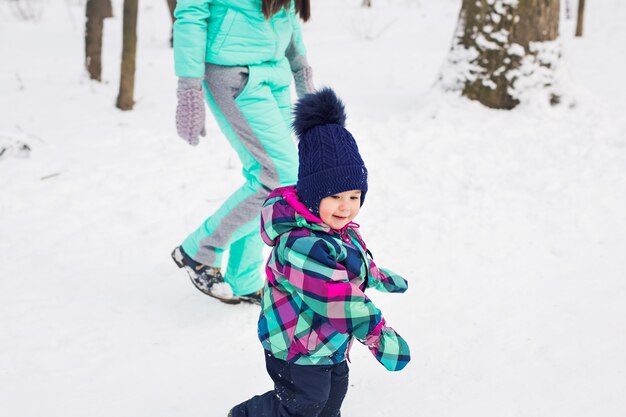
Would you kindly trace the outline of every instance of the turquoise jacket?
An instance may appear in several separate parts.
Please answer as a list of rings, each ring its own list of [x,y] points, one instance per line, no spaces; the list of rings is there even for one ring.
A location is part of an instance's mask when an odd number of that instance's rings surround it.
[[[177,77],[196,78],[204,77],[205,63],[229,66],[240,66],[260,64],[266,62],[275,62],[288,58],[293,72],[297,71],[306,53],[302,40],[301,28],[293,2],[289,11],[283,9],[268,20],[261,13],[261,0],[178,0],[175,11],[174,38],[174,49],[175,69]]]

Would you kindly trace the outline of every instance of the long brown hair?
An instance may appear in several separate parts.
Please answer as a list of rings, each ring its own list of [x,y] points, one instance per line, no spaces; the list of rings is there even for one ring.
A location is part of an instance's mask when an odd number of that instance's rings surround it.
[[[289,10],[292,0],[262,0],[262,11],[266,19],[268,19],[278,12],[283,8]],[[294,0],[296,12],[303,21],[308,21],[310,17],[311,8],[310,7],[310,0]]]

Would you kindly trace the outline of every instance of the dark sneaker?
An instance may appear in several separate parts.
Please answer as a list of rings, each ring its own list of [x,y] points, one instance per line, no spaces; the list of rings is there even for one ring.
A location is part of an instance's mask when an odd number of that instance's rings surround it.
[[[214,268],[200,263],[194,260],[185,253],[179,245],[171,252],[171,257],[179,268],[184,268],[188,274],[191,281],[197,289],[205,294],[218,299],[224,303],[237,304],[242,301],[238,297],[233,295],[229,285],[225,283],[219,268]]]
[[[263,291],[262,289],[247,295],[238,296],[241,302],[249,303],[252,304],[261,305],[261,300],[263,295]]]

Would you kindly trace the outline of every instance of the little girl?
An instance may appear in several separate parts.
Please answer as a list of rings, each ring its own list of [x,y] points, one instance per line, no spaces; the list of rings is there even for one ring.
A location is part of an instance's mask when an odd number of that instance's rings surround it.
[[[230,411],[229,416],[331,417],[340,416],[340,408],[348,388],[348,352],[354,339],[366,344],[378,361],[391,371],[402,370],[410,360],[409,348],[404,339],[386,324],[381,312],[363,292],[372,287],[385,292],[404,292],[408,285],[405,279],[389,271],[376,266],[354,222],[367,193],[367,172],[353,137],[344,127],[346,117],[343,103],[327,88],[305,96],[296,104],[294,128],[299,139],[299,172],[296,186],[277,188],[268,197],[261,212],[261,233],[264,241],[273,248],[266,266],[267,281],[262,300],[262,309],[258,326],[258,335],[265,352],[266,367],[275,389],[238,405]]]

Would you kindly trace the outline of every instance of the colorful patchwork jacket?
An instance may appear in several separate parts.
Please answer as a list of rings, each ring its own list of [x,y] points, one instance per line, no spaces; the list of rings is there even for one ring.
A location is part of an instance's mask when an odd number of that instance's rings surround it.
[[[299,201],[294,187],[283,187],[273,191],[265,202],[261,216],[261,234],[266,244],[273,247],[266,266],[267,282],[262,302],[262,309],[258,326],[258,336],[264,348],[277,358],[300,365],[327,365],[343,361],[354,338],[367,345],[375,356],[388,370],[400,370],[409,362],[410,356],[408,345],[393,329],[387,327],[380,311],[364,293],[365,288],[374,288],[386,292],[404,292],[408,285],[405,279],[374,264],[354,222],[339,231],[334,231],[315,216]]]

